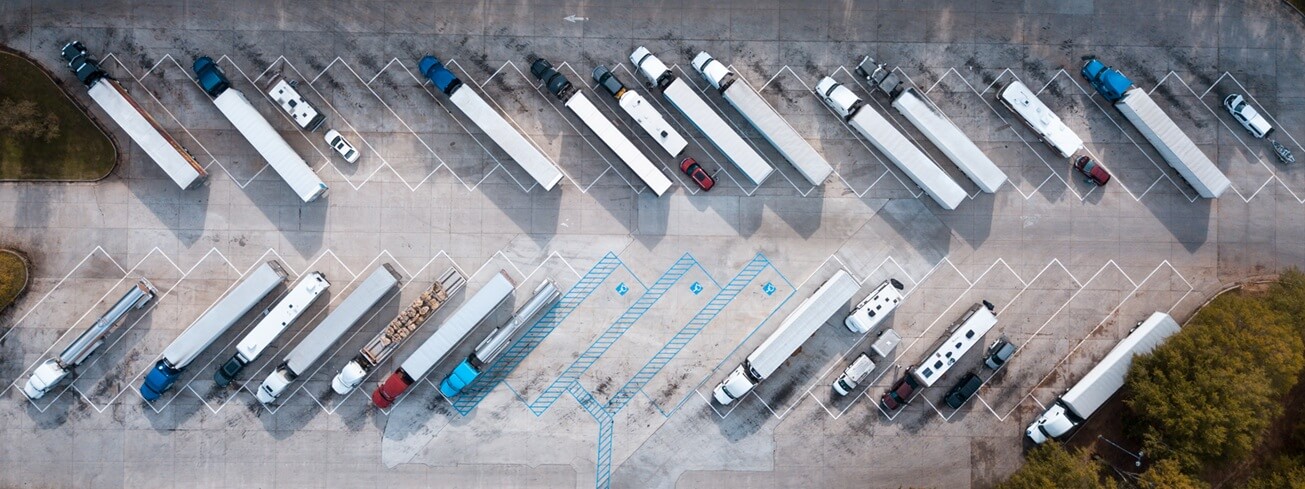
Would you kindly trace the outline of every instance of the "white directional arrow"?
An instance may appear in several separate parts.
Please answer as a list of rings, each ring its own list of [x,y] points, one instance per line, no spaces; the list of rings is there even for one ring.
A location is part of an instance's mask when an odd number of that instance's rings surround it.
[[[570,15],[566,17],[563,19],[573,23],[577,22],[590,20],[586,17],[582,17],[574,15]]]

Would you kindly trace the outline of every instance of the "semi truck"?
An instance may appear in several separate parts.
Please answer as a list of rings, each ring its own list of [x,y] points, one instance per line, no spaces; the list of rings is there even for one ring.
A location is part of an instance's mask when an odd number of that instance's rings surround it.
[[[820,186],[833,171],[827,160],[745,81],[722,63],[704,51],[697,53],[691,65],[773,146],[786,158],[811,185]]]
[[[1083,149],[1084,141],[1071,129],[1024,84],[1018,80],[1013,80],[997,92],[997,100],[1005,106],[1038,135],[1039,140],[1045,143],[1064,158],[1070,158]]]
[[[713,397],[720,404],[727,405],[747,394],[758,384],[768,378],[788,359],[828,320],[851,300],[860,287],[859,283],[845,270],[840,269],[794,310],[768,338],[755,350],[723,381],[713,391]]]
[[[598,136],[601,141],[644,182],[655,195],[661,196],[672,186],[671,180],[618,129],[589,99],[583,92],[575,89],[567,78],[556,70],[547,60],[541,58],[534,61],[531,66],[531,71],[534,76],[544,82],[546,88],[555,96]]]
[[[926,387],[932,386],[961,358],[976,344],[980,342],[985,334],[997,323],[993,304],[985,300],[970,307],[964,315],[949,326],[946,332],[947,336],[939,340],[934,351],[919,364],[907,368],[902,376],[881,396],[880,406],[885,414],[890,414],[908,403]]]
[[[254,107],[240,91],[232,87],[230,82],[211,57],[203,56],[194,61],[192,68],[202,89],[211,97],[220,111],[305,203],[310,202],[325,195],[329,188],[314,172],[304,160]]]
[[[273,260],[265,263],[249,274],[224,297],[206,311],[165,349],[162,357],[147,374],[140,389],[140,393],[147,402],[155,400],[172,387],[187,366],[204,350],[256,305],[274,289],[285,281],[287,274],[279,262]]]
[[[332,388],[337,394],[346,395],[362,383],[369,372],[386,359],[432,315],[442,307],[452,295],[462,289],[466,281],[464,276],[452,267],[441,275],[439,279],[428,288],[363,347],[360,351],[332,380]]]
[[[1167,313],[1156,312],[1140,323],[1077,383],[1062,395],[1038,418],[1026,429],[1026,436],[1037,445],[1050,439],[1063,437],[1093,414],[1122,387],[1134,357],[1151,352],[1168,338],[1180,330],[1179,324]]]
[[[995,193],[1007,180],[1005,173],[922,92],[904,83],[894,71],[866,55],[855,69],[856,73],[866,79],[872,88],[876,88],[890,98],[891,105],[939,149],[971,180],[984,192]]]
[[[707,104],[695,90],[677,76],[661,61],[645,47],[639,46],[630,56],[630,60],[650,85],[660,89],[664,98],[696,126],[707,138],[728,159],[755,185],[760,185],[774,170],[728,123]]]
[[[1137,130],[1146,138],[1168,164],[1175,170],[1204,198],[1217,198],[1231,186],[1231,182],[1178,126],[1154,101],[1148,93],[1137,86],[1121,72],[1104,64],[1095,58],[1087,59],[1080,73],[1104,99],[1114,105]]]
[[[359,285],[285,357],[284,361],[263,381],[256,393],[256,399],[265,404],[275,401],[296,378],[304,373],[362,317],[399,285],[400,275],[386,262],[379,267]]]
[[[106,313],[101,316],[56,357],[49,359],[37,367],[23,387],[23,391],[31,400],[39,399],[70,374],[104,343],[106,337],[130,310],[143,308],[157,296],[157,290],[147,279],[142,278],[119,299]]]
[[[372,395],[372,401],[377,407],[387,408],[417,380],[422,378],[492,313],[513,294],[516,285],[506,271],[500,270],[469,299],[458,307],[439,328],[402,363],[399,368],[382,381]]]
[[[869,107],[848,88],[827,75],[818,82],[816,89],[822,100],[880,152],[892,162],[939,205],[948,210],[955,210],[967,196],[966,192],[916,146],[874,109]]]
[[[231,383],[247,364],[251,363],[313,303],[329,288],[330,283],[321,272],[312,272],[302,279],[282,298],[236,346],[236,353],[216,370],[214,377],[215,384],[219,387],[224,387]]]
[[[121,85],[100,68],[98,61],[94,60],[80,41],[73,41],[63,46],[61,51],[68,67],[87,88],[88,95],[177,185],[183,189],[191,189],[199,186],[207,179],[208,173],[190,153],[149,115]]]
[[[546,280],[534,290],[531,298],[521,307],[517,309],[511,319],[503,326],[496,329],[482,341],[466,359],[454,368],[452,372],[442,380],[439,387],[441,394],[448,398],[456,397],[506,350],[510,340],[525,326],[532,323],[561,296],[561,292],[551,280]]]
[[[499,112],[489,106],[480,95],[465,84],[455,75],[435,56],[427,55],[420,59],[419,70],[425,76],[482,131],[488,136],[502,149],[546,191],[551,190],[564,176],[555,164],[519,132],[511,126]]]
[[[651,137],[672,157],[676,157],[682,154],[687,145],[687,141],[669,124],[657,109],[653,107],[639,93],[628,89],[606,66],[600,65],[593,70],[592,76],[595,82],[617,101],[618,105]]]

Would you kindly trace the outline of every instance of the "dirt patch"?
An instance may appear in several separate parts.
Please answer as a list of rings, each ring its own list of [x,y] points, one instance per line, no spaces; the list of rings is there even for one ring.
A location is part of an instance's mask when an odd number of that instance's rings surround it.
[[[25,257],[16,251],[0,249],[0,311],[4,310],[17,299],[26,288],[29,281],[29,264]]]

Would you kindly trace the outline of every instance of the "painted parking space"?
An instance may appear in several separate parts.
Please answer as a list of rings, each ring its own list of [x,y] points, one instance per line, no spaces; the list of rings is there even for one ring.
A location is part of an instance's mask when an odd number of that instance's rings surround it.
[[[348,163],[334,153],[327,153],[333,160],[333,165],[342,178],[355,188],[359,188],[382,171],[395,171],[389,162],[391,158],[402,161],[421,153],[416,145],[406,139],[415,137],[385,103],[379,99],[358,72],[350,65],[337,58],[320,70],[301,71],[299,67],[287,62],[282,63],[301,77],[301,92],[311,92],[322,102],[318,108],[326,112],[327,118],[319,134],[324,134],[327,128],[337,130],[360,153],[356,163]],[[415,187],[422,179],[404,180]]]

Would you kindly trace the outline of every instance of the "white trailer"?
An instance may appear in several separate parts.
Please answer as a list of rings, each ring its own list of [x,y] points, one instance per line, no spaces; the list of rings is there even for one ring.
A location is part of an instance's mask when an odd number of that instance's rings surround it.
[[[271,125],[263,115],[259,113],[242,93],[231,86],[229,81],[211,58],[201,57],[194,62],[193,69],[201,86],[213,99],[219,110],[250,143],[254,148],[295,192],[303,202],[310,202],[324,195],[329,188]]]
[[[947,373],[954,364],[958,361],[975,345],[980,343],[984,335],[998,322],[993,312],[994,306],[986,300],[981,303],[974,304],[964,315],[947,329],[948,337],[941,341],[933,353],[918,365],[909,370],[922,387],[930,387]]]
[[[892,106],[937,147],[967,176],[984,192],[995,193],[1007,180],[1007,175],[979,149],[971,139],[943,114],[925,94],[901,82],[895,73],[866,56],[855,70],[866,79],[872,87],[876,87],[891,98]]]
[[[172,342],[164,351],[162,357],[146,376],[140,392],[148,402],[156,399],[172,386],[183,371],[200,353],[286,279],[287,274],[279,263],[274,260],[265,263],[249,274],[224,297],[204,313]]]
[[[688,119],[755,185],[759,185],[766,180],[774,170],[723,118],[708,106],[698,93],[685,82],[674,75],[672,71],[645,47],[640,46],[631,54],[630,59],[647,81],[662,90],[664,98],[674,106]]]
[[[955,210],[967,196],[964,190],[907,138],[887,121],[881,114],[869,107],[849,89],[830,77],[824,77],[817,85],[817,91],[823,101],[842,117],[863,137],[892,162],[939,205],[945,209]]]
[[[331,284],[321,272],[312,272],[302,279],[260,321],[236,346],[236,353],[216,370],[214,379],[217,386],[224,387],[234,380],[244,366],[252,362],[278,337],[312,305]]]
[[[257,400],[265,404],[273,402],[295,379],[309,368],[356,323],[399,284],[400,275],[386,262],[379,267],[359,285],[285,357],[284,361],[262,383],[256,393]]]
[[[512,295],[516,285],[506,271],[500,270],[491,280],[448,317],[440,327],[402,363],[398,369],[379,385],[372,398],[376,405],[383,408],[388,406],[413,383],[422,378],[441,361],[496,309]]]
[[[1052,111],[1021,81],[1016,80],[1009,83],[998,92],[997,99],[1017,116],[1032,130],[1036,133],[1041,141],[1045,143],[1063,157],[1069,158],[1084,148],[1083,140]]]
[[[682,154],[687,145],[687,141],[679,134],[651,104],[638,93],[625,87],[607,67],[600,65],[593,70],[593,78],[607,93],[616,99],[619,106],[651,137],[672,157],[676,157]]]
[[[143,308],[157,295],[157,291],[147,279],[142,278],[109,309],[57,356],[46,361],[39,366],[23,387],[23,392],[32,400],[40,398],[61,381],[103,344],[111,329],[119,323],[129,310]]]
[[[740,398],[776,371],[786,361],[828,320],[851,300],[860,287],[859,283],[845,270],[840,269],[808,298],[802,302],[764,342],[746,358],[744,362],[713,390],[714,399],[721,404],[727,405]]]
[[[1204,198],[1217,198],[1231,185],[1230,181],[1178,126],[1153,100],[1147,92],[1139,88],[1135,87],[1126,92],[1122,99],[1114,104],[1150,143],[1169,165],[1173,168]]]
[[[544,83],[548,90],[560,100],[623,162],[658,196],[663,195],[672,185],[670,179],[639,150],[587,97],[582,91],[575,90],[567,78],[555,70],[547,60],[537,59],[532,63],[531,72]]]
[[[746,119],[795,167],[811,185],[821,185],[833,170],[827,160],[745,81],[722,63],[703,51],[698,54],[692,62],[693,67]]]
[[[1041,416],[1026,429],[1026,436],[1039,445],[1050,438],[1062,437],[1086,420],[1123,386],[1128,371],[1135,356],[1150,353],[1168,338],[1181,329],[1177,322],[1166,313],[1155,312],[1132,331],[1077,383],[1064,394]]]
[[[361,384],[369,372],[386,359],[408,338],[445,304],[452,295],[462,289],[465,283],[465,277],[452,266],[433,284],[392,320],[363,347],[359,352],[332,380],[332,388],[337,394],[345,395]]]
[[[189,189],[200,186],[207,178],[207,172],[194,157],[147,113],[116,80],[111,79],[88,54],[81,42],[74,41],[64,46],[62,51],[69,67],[88,89],[88,95],[180,188]]]

